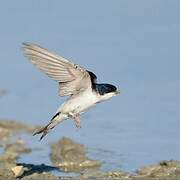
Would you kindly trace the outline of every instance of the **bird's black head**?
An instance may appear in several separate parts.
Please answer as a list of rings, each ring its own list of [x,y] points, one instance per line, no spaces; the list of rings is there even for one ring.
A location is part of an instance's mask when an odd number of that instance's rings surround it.
[[[117,88],[113,85],[109,84],[96,84],[96,90],[100,95],[104,95],[110,93],[118,93],[118,92]]]

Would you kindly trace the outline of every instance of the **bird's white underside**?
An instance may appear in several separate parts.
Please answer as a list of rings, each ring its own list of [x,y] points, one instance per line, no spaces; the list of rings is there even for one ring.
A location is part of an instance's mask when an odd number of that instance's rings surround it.
[[[93,89],[89,89],[78,95],[80,96],[76,95],[73,99],[72,97],[69,99],[63,104],[62,104],[58,110],[58,112],[60,112],[64,114],[72,113],[73,114],[78,114],[82,113],[86,111],[90,108],[96,105],[98,103],[107,100],[116,95],[115,93],[109,93],[102,96],[96,94],[98,93],[95,92],[91,90]]]

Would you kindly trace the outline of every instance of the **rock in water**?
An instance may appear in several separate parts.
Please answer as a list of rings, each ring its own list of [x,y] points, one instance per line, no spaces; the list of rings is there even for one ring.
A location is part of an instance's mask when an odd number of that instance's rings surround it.
[[[85,146],[75,142],[68,138],[64,137],[61,139],[56,143],[51,146],[51,155],[50,155],[52,163],[60,168],[65,171],[69,171],[76,172],[80,171],[84,169],[91,168],[100,167],[100,162],[89,159],[86,155],[86,150]]]
[[[24,172],[23,166],[16,166],[12,168],[13,174],[14,172],[15,178],[16,178],[22,175]]]

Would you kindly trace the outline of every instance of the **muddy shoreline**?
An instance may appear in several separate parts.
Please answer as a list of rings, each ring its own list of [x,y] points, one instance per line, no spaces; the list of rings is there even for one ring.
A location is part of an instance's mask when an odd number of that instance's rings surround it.
[[[38,164],[18,163],[18,159],[24,154],[28,154],[30,157],[33,150],[26,144],[28,144],[25,140],[21,138],[23,132],[31,136],[32,132],[37,128],[30,125],[24,124],[16,121],[10,120],[0,120],[0,147],[1,151],[0,158],[0,179],[5,180],[3,179],[12,180],[18,179],[27,180],[43,180],[72,179],[72,180],[77,179],[89,180],[91,179],[95,180],[101,179],[108,180],[115,179],[122,180],[120,179],[137,180],[147,180],[151,179],[162,180],[171,180],[180,179],[180,162],[173,160],[169,161],[165,161],[165,160],[154,165],[150,165],[139,169],[134,174],[122,171],[108,172],[102,172],[100,168],[101,166],[101,162],[87,157],[87,150],[85,146],[76,142],[66,137],[61,138],[55,143],[51,145],[51,153],[47,155],[49,155],[51,162],[52,166],[47,165],[43,164]],[[56,176],[52,173],[53,171],[66,172],[74,172],[77,176],[70,177]]]

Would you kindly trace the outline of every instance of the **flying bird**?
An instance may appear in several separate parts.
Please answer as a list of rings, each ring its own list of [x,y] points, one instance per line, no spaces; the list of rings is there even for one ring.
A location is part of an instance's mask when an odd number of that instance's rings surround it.
[[[23,43],[23,48],[25,56],[29,59],[29,61],[33,64],[39,69],[45,73],[51,78],[58,82],[59,86],[59,96],[69,96],[69,98],[60,106],[55,114],[50,121],[45,127],[41,128],[34,133],[34,135],[41,134],[40,140],[44,138],[44,136],[58,124],[64,120],[69,118],[73,119],[77,128],[81,128],[80,114],[86,111],[97,104],[119,94],[120,92],[114,85],[108,84],[98,84],[96,75],[92,72],[87,70],[79,65],[75,64],[70,61],[43,48],[38,45],[33,44],[29,43]]]

